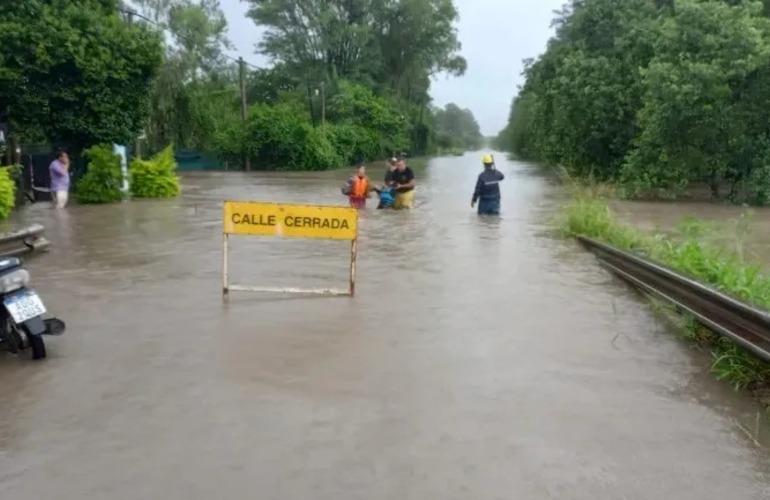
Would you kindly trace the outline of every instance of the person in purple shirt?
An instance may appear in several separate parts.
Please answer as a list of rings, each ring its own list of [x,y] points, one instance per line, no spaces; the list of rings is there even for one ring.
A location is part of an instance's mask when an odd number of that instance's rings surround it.
[[[51,181],[50,185],[50,189],[56,208],[63,208],[67,205],[70,182],[70,175],[69,171],[70,161],[66,151],[59,151],[56,159],[51,163],[49,168]]]

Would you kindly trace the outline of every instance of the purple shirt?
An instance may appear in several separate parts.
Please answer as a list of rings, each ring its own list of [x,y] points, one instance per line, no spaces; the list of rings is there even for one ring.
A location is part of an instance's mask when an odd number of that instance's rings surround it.
[[[52,191],[69,191],[70,179],[69,172],[65,170],[64,165],[57,159],[52,162],[49,167],[51,180],[50,187]]]

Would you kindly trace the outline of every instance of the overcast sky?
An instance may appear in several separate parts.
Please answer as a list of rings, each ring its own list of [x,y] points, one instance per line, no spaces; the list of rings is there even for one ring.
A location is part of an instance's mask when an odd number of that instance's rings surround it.
[[[521,82],[522,59],[536,56],[544,50],[547,40],[552,34],[550,23],[553,17],[553,10],[560,8],[565,0],[454,0],[460,12],[459,34],[462,45],[462,53],[468,62],[468,70],[464,77],[448,79],[442,75],[433,83],[431,93],[436,105],[442,106],[450,101],[473,111],[485,135],[494,135],[505,126],[511,100]],[[259,40],[260,32],[249,18],[244,17],[248,5],[240,0],[220,0],[229,23],[229,37],[237,49],[232,53],[258,66],[267,65],[266,59],[255,53],[255,45]]]

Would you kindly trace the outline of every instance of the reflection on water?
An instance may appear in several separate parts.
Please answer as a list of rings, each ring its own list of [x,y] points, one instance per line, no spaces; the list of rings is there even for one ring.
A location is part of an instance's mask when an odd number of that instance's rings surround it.
[[[62,215],[41,203],[14,215],[14,223],[42,222],[53,243],[53,252],[29,261],[35,285],[53,311],[69,322],[66,336],[50,342],[51,359],[39,364],[0,358],[0,374],[12,390],[0,392],[0,497],[6,500],[37,498],[78,499],[253,497],[272,499],[508,498],[513,490],[522,498],[678,498],[767,498],[766,466],[733,422],[753,418],[757,407],[704,374],[709,361],[668,335],[636,297],[573,244],[548,237],[545,228],[561,194],[528,165],[499,161],[505,175],[501,218],[479,218],[469,204],[479,160],[474,156],[435,159],[418,181],[417,208],[410,212],[366,210],[361,219],[357,295],[354,299],[234,294],[225,306],[221,299],[221,202],[226,199],[343,205],[338,186],[344,175],[203,173],[186,175],[181,200],[124,203],[106,207],[73,206]],[[233,237],[231,259],[234,282],[268,286],[346,286],[348,245],[344,242]]]

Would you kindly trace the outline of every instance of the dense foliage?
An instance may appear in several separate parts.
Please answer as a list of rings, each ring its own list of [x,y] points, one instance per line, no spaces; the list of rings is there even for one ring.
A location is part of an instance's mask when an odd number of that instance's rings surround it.
[[[628,195],[654,194],[673,197],[696,185],[708,186],[713,197],[727,196],[734,201],[761,204],[770,201],[770,123],[765,116],[770,104],[770,20],[763,2],[727,0],[572,0],[555,18],[556,34],[541,57],[526,63],[526,81],[512,104],[508,124],[497,139],[497,145],[526,158],[566,167],[573,175],[622,182]]]
[[[115,202],[124,198],[121,189],[123,179],[120,165],[121,159],[113,150],[111,145],[95,145],[84,151],[84,155],[89,162],[87,173],[77,182],[75,196],[78,202],[86,204],[102,204]]]
[[[162,49],[160,33],[140,25],[130,25],[119,17],[117,0],[0,0],[0,108],[10,109],[11,134],[19,142],[41,141],[68,145],[75,150],[101,142],[129,143],[138,134],[148,113],[150,86],[161,62]]]
[[[178,196],[181,191],[180,179],[176,174],[177,165],[174,156],[173,146],[169,145],[149,160],[134,158],[130,165],[130,188],[132,196],[139,198],[169,198]]]
[[[271,67],[259,69],[238,63],[224,54],[232,47],[227,37],[227,24],[218,0],[0,0],[0,116],[9,114],[13,139],[20,144],[35,142],[68,147],[77,167],[81,151],[95,145],[116,143],[139,146],[142,152],[160,151],[171,143],[178,149],[193,149],[221,158],[237,168],[248,164],[259,169],[323,170],[384,157],[403,150],[415,154],[478,148],[482,140],[472,113],[451,103],[444,110],[431,107],[430,79],[439,74],[462,75],[466,68],[456,33],[457,11],[452,0],[249,0],[248,15],[265,34],[257,49],[271,60]],[[108,185],[89,195],[85,190],[98,177],[110,181],[103,171],[82,179],[77,198],[90,202],[109,201],[116,196]],[[246,118],[242,117],[241,76],[245,85]],[[140,172],[149,165],[137,163]]]

